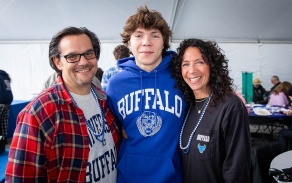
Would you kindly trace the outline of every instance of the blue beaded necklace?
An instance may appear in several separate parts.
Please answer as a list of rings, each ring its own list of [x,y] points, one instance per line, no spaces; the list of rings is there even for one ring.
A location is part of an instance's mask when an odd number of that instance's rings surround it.
[[[213,94],[211,94],[204,103],[202,112],[201,112],[197,122],[189,138],[187,145],[184,147],[183,148],[182,141],[182,136],[184,129],[185,126],[191,110],[191,108],[189,109],[186,117],[184,121],[183,125],[181,129],[179,140],[180,149],[182,149],[185,154],[187,154],[189,150],[190,146],[192,140],[196,130],[200,123],[203,117],[207,107],[211,99],[212,95]]]
[[[86,119],[86,117],[85,117],[86,125],[89,131],[93,133],[97,140],[102,143],[106,143],[104,141],[105,121],[105,119],[101,109],[100,105],[98,101],[98,99],[95,93],[92,88],[91,86],[90,89],[90,90],[92,94],[93,95],[98,107],[101,114],[103,123],[102,126],[102,133],[98,134],[94,129],[90,123],[89,120]],[[69,91],[67,89],[67,91],[72,99],[75,105],[78,107],[77,103]],[[101,136],[101,140],[100,138]]]

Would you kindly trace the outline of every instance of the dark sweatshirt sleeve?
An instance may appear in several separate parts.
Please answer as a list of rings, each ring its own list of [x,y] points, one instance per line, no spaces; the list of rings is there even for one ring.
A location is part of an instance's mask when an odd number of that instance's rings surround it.
[[[230,105],[228,112],[230,111],[228,115],[226,115],[223,124],[224,136],[226,143],[225,152],[226,150],[226,156],[223,163],[223,176],[226,183],[247,183],[251,180],[249,179],[250,169],[250,156],[251,158],[250,151],[250,131],[249,126],[248,115],[245,106],[240,102],[235,102]]]

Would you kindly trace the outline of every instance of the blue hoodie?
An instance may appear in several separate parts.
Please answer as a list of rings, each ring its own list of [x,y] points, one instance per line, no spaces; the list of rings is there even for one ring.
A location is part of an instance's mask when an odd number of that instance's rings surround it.
[[[118,61],[118,66],[124,70],[110,78],[106,92],[108,97],[108,104],[118,119],[127,134],[127,139],[123,140],[118,156],[118,162],[117,166],[118,172],[118,183],[148,183],[152,182],[167,183],[180,183],[182,180],[180,159],[177,147],[180,132],[185,113],[185,104],[182,92],[175,88],[175,82],[171,76],[169,65],[174,52],[168,51],[160,64],[153,71],[149,72],[142,70],[137,66],[133,57],[126,58]]]

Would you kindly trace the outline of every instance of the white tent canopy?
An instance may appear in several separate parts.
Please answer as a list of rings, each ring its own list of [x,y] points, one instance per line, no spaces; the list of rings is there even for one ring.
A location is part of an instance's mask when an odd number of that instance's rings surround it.
[[[250,0],[240,1],[225,0],[221,1],[213,0],[204,1],[200,0],[137,0],[133,1],[129,0],[61,0],[42,1],[34,0],[0,0],[0,68],[8,72],[13,79],[12,86],[15,99],[29,99],[41,90],[42,85],[45,80],[53,71],[49,66],[48,55],[48,45],[51,38],[55,33],[68,26],[86,27],[96,33],[101,40],[102,48],[99,66],[104,70],[116,63],[111,52],[116,45],[121,43],[120,34],[127,18],[136,11],[138,6],[146,4],[150,9],[154,9],[160,12],[169,24],[173,32],[173,37],[171,41],[171,49],[175,50],[181,40],[188,38],[197,38],[217,41],[229,60],[230,75],[234,79],[234,83],[241,92],[241,71],[253,72],[254,77],[260,77],[265,88],[269,90],[272,85],[270,79],[272,75],[278,75],[282,81],[286,80],[292,82],[290,61],[292,57],[292,0],[260,0],[254,1]]]

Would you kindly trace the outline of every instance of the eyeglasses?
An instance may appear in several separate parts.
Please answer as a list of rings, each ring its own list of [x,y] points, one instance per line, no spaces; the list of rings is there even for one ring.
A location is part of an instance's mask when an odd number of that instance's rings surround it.
[[[59,54],[60,56],[65,58],[68,63],[75,63],[80,61],[82,55],[83,57],[84,55],[85,59],[89,60],[95,58],[96,58],[97,50],[90,50],[88,51],[87,51],[81,54],[71,54],[65,55]]]

